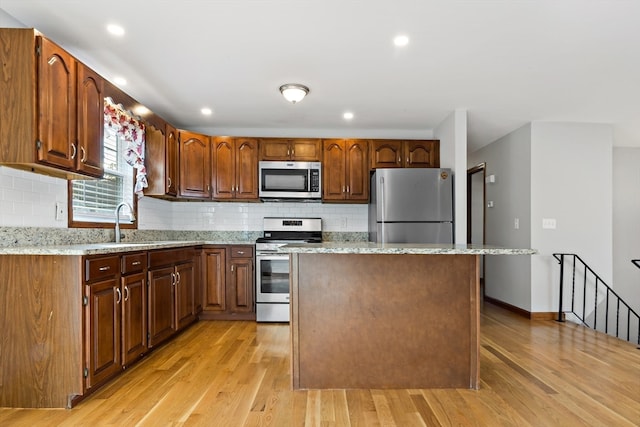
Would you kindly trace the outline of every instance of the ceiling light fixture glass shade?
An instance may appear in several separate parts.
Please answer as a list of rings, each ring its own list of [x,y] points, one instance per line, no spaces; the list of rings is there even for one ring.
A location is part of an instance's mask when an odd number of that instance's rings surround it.
[[[309,88],[303,85],[299,84],[287,84],[280,86],[279,90],[282,94],[286,100],[294,104],[301,101],[309,92]]]

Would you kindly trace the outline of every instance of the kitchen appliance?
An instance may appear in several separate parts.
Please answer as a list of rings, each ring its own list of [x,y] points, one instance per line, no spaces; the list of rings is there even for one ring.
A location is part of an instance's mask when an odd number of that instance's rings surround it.
[[[377,168],[371,178],[371,194],[369,206],[369,241],[385,243],[453,243],[453,178],[450,169],[428,168]]]
[[[264,199],[279,200],[320,201],[322,196],[321,186],[322,178],[321,162],[289,161],[259,161],[259,198]]]
[[[289,304],[290,281],[289,254],[277,253],[277,247],[292,243],[322,243],[322,231],[321,218],[298,218],[264,217],[264,237],[256,239],[256,321],[261,322],[290,322]]]

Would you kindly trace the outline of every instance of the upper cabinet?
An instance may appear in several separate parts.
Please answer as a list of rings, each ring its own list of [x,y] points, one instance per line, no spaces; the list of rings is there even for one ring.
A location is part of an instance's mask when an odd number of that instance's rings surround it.
[[[413,168],[436,168],[440,166],[439,144],[439,140],[371,140],[370,145],[371,168],[400,168],[404,167]]]
[[[272,138],[263,138],[259,140],[260,150],[260,160],[267,161],[291,160],[294,161],[320,161],[322,158],[322,147],[320,139],[306,139],[296,138],[292,139]]]
[[[102,164],[103,108],[103,78],[77,61],[67,52],[32,29],[0,29],[0,94],[0,163],[16,167],[35,170],[52,175],[69,178],[78,178],[84,176],[101,177],[103,173]]]
[[[146,163],[148,186],[144,192],[145,195],[172,198],[177,196],[178,192],[179,176],[178,177],[179,165],[179,153],[178,132],[174,127],[166,123],[158,129],[153,125],[148,123],[145,129],[146,139],[145,148],[146,146]]]
[[[251,138],[213,137],[212,142],[213,190],[213,200],[232,200],[236,199],[249,200],[258,200],[258,143],[256,139]]]
[[[368,140],[352,140],[330,139],[323,141],[323,201],[346,201],[367,203],[369,196]]]
[[[211,196],[211,160],[210,137],[202,134],[180,130],[179,132],[180,184],[178,193],[180,197],[209,199]]]

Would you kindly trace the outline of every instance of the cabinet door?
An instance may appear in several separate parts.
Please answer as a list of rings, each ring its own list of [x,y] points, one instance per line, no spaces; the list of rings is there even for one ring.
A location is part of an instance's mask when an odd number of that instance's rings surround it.
[[[177,329],[175,321],[176,317],[175,313],[174,294],[175,272],[174,267],[168,267],[149,271],[148,308],[148,324],[149,336],[148,343],[149,349],[171,336]]]
[[[179,177],[179,151],[178,134],[176,128],[166,123],[165,129],[166,145],[166,157],[165,161],[166,169],[166,194],[174,196],[178,195]]]
[[[104,95],[103,91],[104,81],[101,77],[83,64],[77,63],[77,133],[78,139],[77,170],[85,174],[97,177],[102,177],[104,172],[103,167],[103,145],[104,123]]]
[[[260,147],[260,160],[269,161],[285,160],[289,160],[291,151],[290,144],[288,139],[277,139],[260,139],[259,143]]]
[[[346,192],[348,200],[357,201],[368,201],[369,197],[369,188],[370,184],[369,177],[368,154],[368,141],[364,140],[348,140],[345,145],[346,161],[345,160],[346,176]]]
[[[76,62],[73,57],[57,45],[42,37],[37,37],[40,49],[38,80],[38,142],[38,161],[47,164],[70,170],[75,169],[77,151],[76,138]]]
[[[238,138],[235,142],[236,151],[235,162],[235,181],[236,185],[235,192],[235,198],[248,200],[251,199],[258,199],[258,144],[256,139],[246,138]]]
[[[203,263],[204,272],[203,276],[204,280],[203,289],[203,311],[218,312],[224,312],[226,309],[226,250],[223,248],[218,248],[214,249],[207,249],[203,251]]]
[[[323,200],[343,200],[346,194],[345,167],[345,140],[323,140]]]
[[[147,297],[146,274],[145,272],[129,275],[122,278],[122,306],[123,310],[122,323],[122,359],[125,366],[133,362],[146,353],[147,349]]]
[[[186,263],[177,265],[176,268],[175,300],[176,308],[176,323],[179,330],[195,321],[194,287],[195,271],[194,263],[191,261]]]
[[[253,262],[251,259],[233,259],[230,265],[231,275],[229,285],[230,310],[234,313],[250,313],[254,311],[254,287]]]
[[[167,147],[164,129],[164,125],[160,130],[151,124],[147,124],[145,128],[145,161],[147,174],[148,186],[144,191],[145,195],[152,196],[165,196],[167,189],[167,172],[165,160],[167,156]]]
[[[301,161],[320,161],[322,158],[322,147],[321,140],[317,139],[292,139],[290,142],[290,156],[292,160]]]
[[[120,328],[122,293],[117,279],[115,278],[85,286],[88,303],[88,309],[86,330],[87,330],[86,362],[88,373],[86,380],[86,387],[90,388],[114,375],[121,370],[121,357],[120,342],[121,332]]]
[[[403,146],[402,141],[398,140],[370,140],[371,164],[371,169],[380,168],[397,168],[402,167],[402,148]]]
[[[435,140],[410,140],[404,142],[404,157],[405,167],[418,168],[434,168],[439,167],[440,162],[439,155],[439,141]]]
[[[180,189],[179,193],[181,197],[204,198],[210,198],[211,184],[211,158],[209,137],[204,135],[190,132],[180,131],[179,135],[180,147]]]
[[[235,157],[234,142],[232,138],[226,137],[215,137],[212,142],[213,186],[213,195],[214,199],[233,199],[235,195]]]

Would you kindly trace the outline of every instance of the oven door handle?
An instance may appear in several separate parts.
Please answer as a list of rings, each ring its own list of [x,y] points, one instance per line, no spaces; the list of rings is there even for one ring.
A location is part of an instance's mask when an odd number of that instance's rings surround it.
[[[284,253],[278,254],[280,253],[276,253],[262,254],[258,253],[256,256],[257,261],[258,260],[267,260],[265,261],[274,260],[280,260],[287,259],[289,258],[289,254]]]

